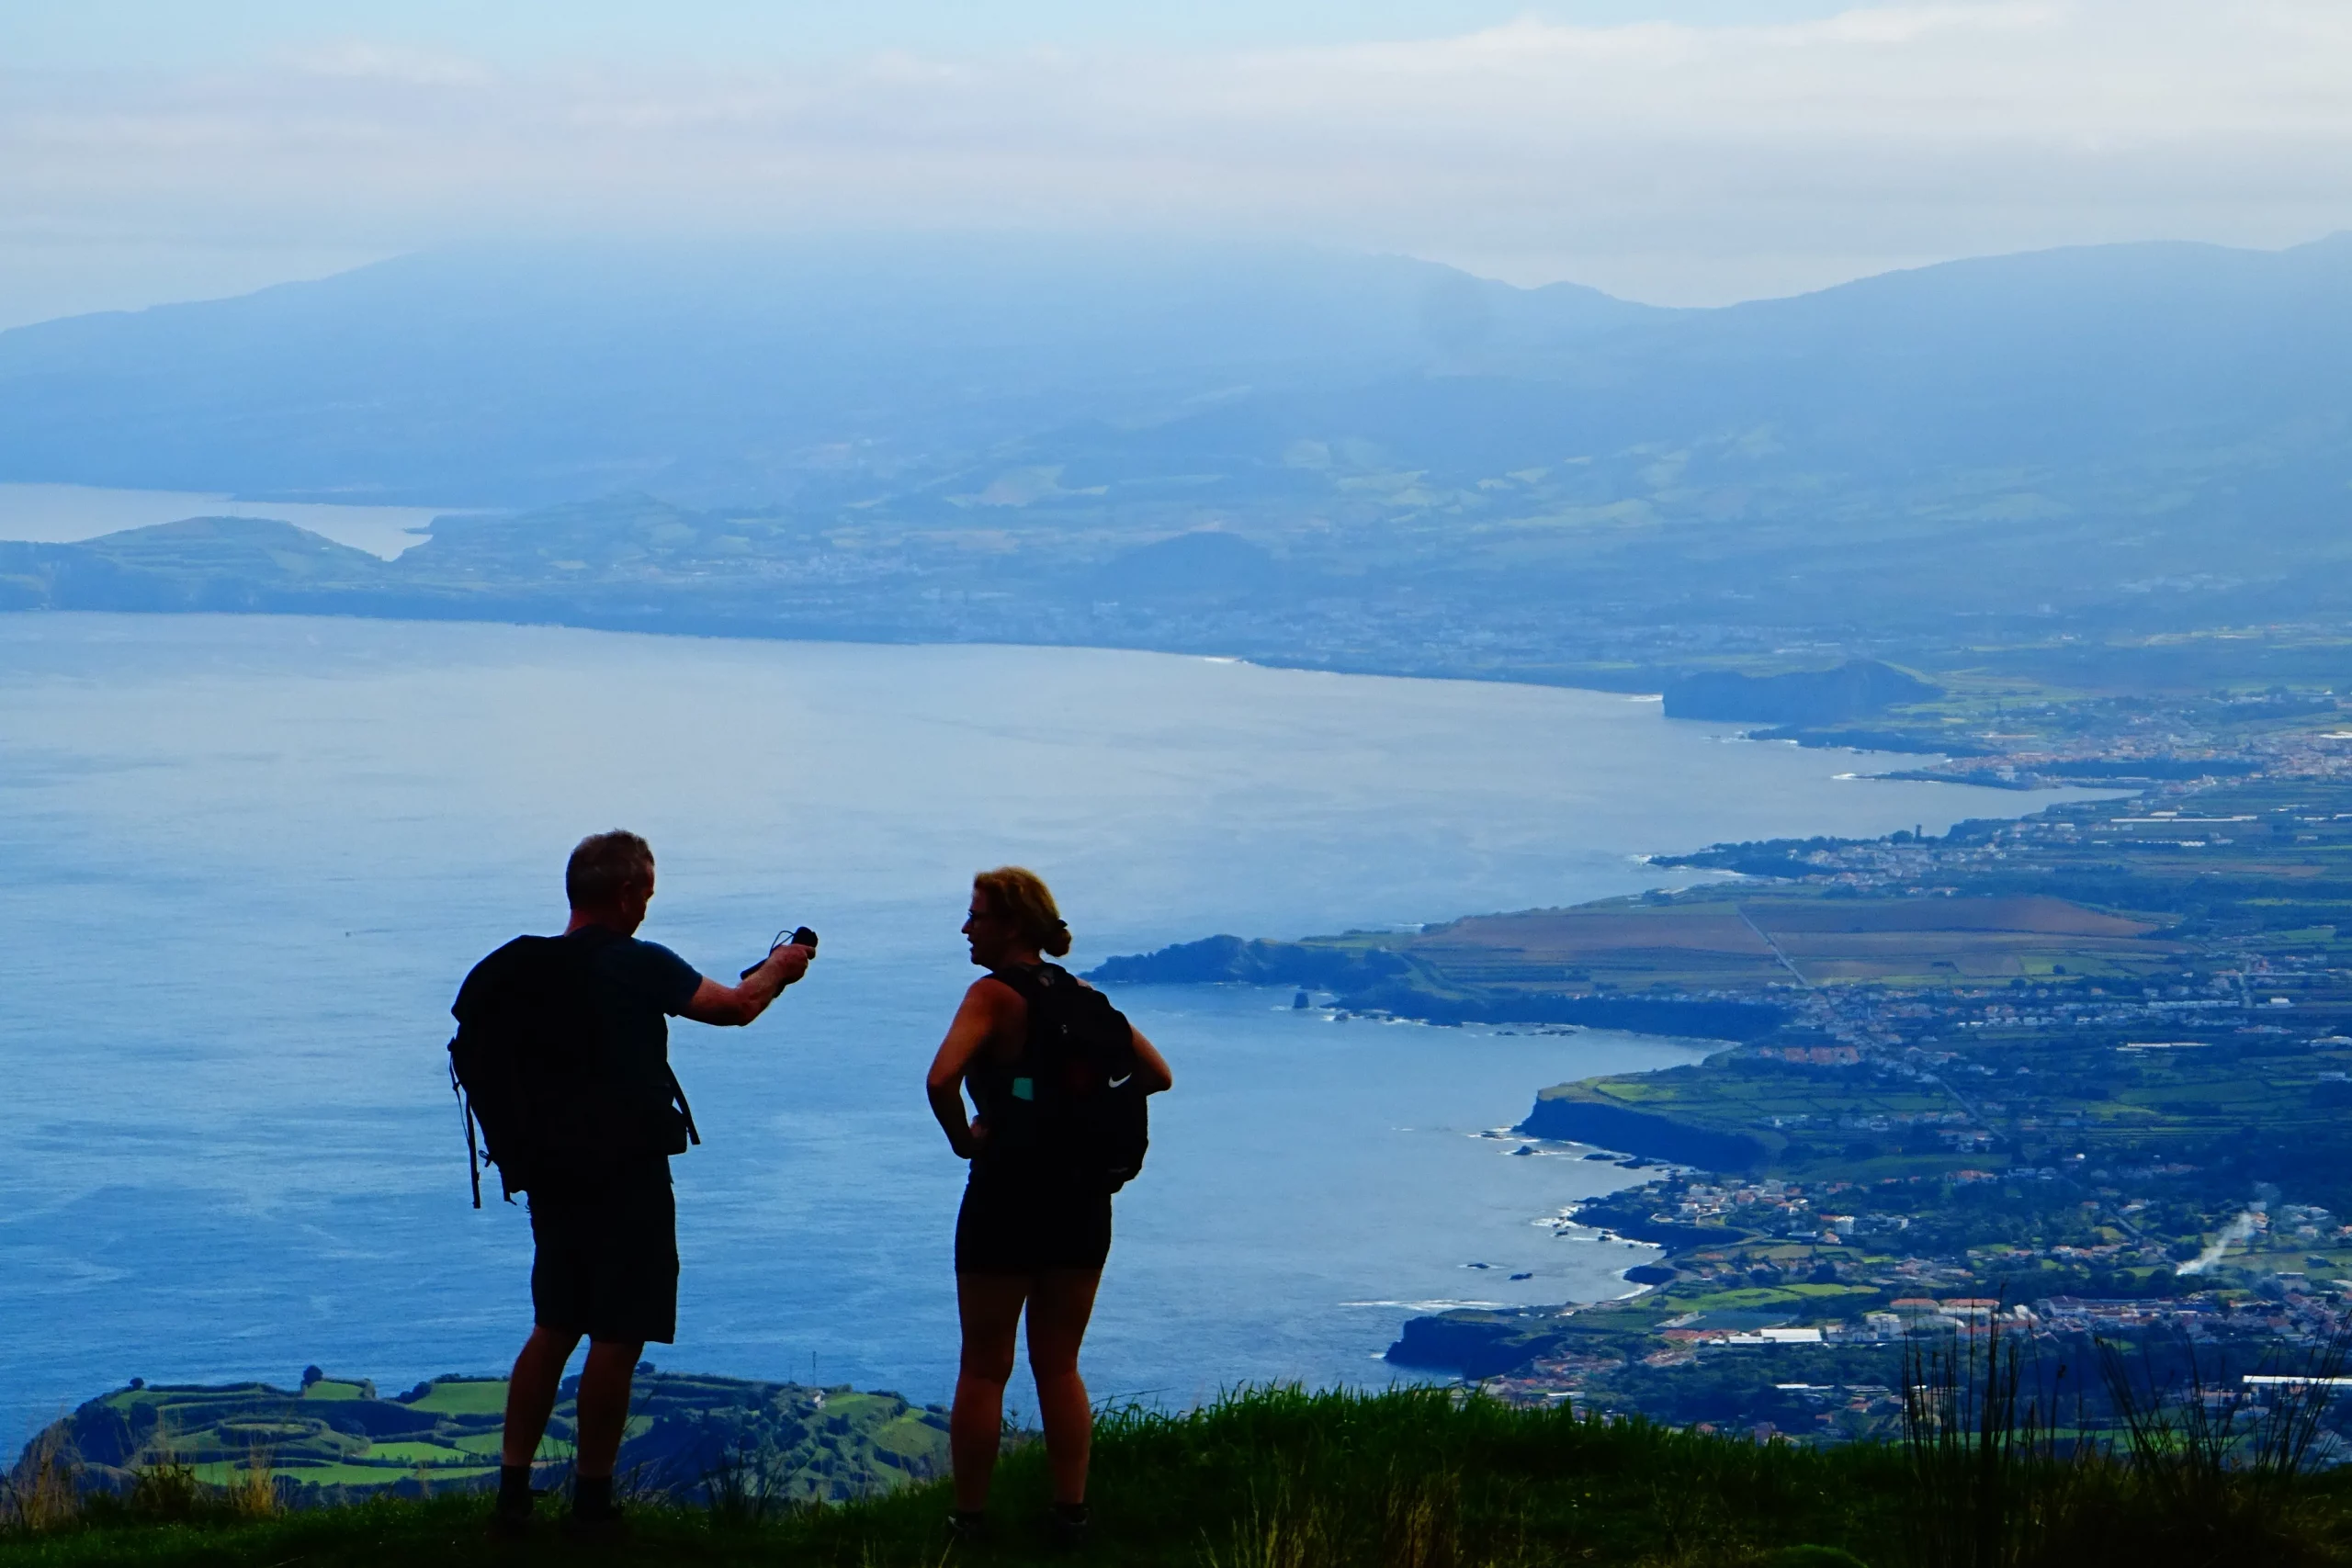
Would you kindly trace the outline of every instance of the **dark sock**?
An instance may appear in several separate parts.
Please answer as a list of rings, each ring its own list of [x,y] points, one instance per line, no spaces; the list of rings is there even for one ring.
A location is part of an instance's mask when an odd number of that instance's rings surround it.
[[[1053,1506],[1057,1517],[1065,1523],[1083,1525],[1089,1521],[1088,1506],[1082,1502],[1072,1504],[1057,1502]]]
[[[572,1514],[577,1517],[596,1518],[605,1517],[614,1512],[612,1477],[592,1477],[582,1475],[576,1478]]]
[[[499,1507],[507,1510],[528,1510],[532,1501],[532,1467],[527,1464],[518,1465],[502,1465],[498,1498]]]

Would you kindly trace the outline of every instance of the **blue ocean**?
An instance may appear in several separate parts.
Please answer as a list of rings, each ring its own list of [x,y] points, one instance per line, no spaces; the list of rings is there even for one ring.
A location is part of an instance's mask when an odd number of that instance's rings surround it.
[[[1340,676],[1194,658],[1092,650],[730,642],[533,628],[287,617],[0,615],[0,1039],[17,1114],[0,1150],[0,1436],[8,1439],[123,1380],[293,1379],[309,1361],[390,1388],[441,1371],[502,1370],[527,1328],[527,1224],[520,1208],[469,1206],[464,1141],[446,1074],[447,1006],[469,964],[514,933],[560,928],[562,859],[582,833],[623,825],[652,840],[661,886],[645,934],[721,976],[754,959],[775,931],[805,920],[824,935],[812,976],[748,1031],[675,1026],[672,1051],[707,1142],[677,1163],[684,1277],[680,1341],[649,1354],[676,1369],[852,1382],[940,1399],[956,1351],[948,1244],[962,1175],[923,1105],[922,1073],[971,973],[957,933],[971,872],[1012,861],[1047,875],[1079,939],[1072,966],[1216,932],[1286,937],[1589,899],[1659,884],[1642,855],[1771,834],[1864,833],[2032,808],[2041,799],[1939,784],[1857,781],[1853,755],[1740,741],[1724,727],[1664,720],[1655,700],[1531,686]],[[1086,1366],[1095,1393],[1185,1403],[1245,1382],[1386,1382],[1398,1374],[1377,1359],[1407,1316],[1443,1303],[1586,1300],[1617,1293],[1640,1248],[1559,1238],[1544,1221],[1625,1173],[1496,1137],[1552,1082],[1696,1059],[1692,1044],[1594,1031],[1544,1034],[1335,1020],[1281,993],[1219,987],[1126,990],[1115,998],[1166,1050],[1179,1087],[1156,1103],[1151,1162],[1125,1194]]]

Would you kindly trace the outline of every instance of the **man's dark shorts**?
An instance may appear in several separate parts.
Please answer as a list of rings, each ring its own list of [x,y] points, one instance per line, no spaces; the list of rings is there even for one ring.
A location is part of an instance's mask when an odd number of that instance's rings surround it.
[[[531,1280],[536,1324],[553,1331],[585,1333],[593,1341],[672,1343],[674,1339],[679,1265],[675,1238],[674,1203],[666,1159],[657,1159],[601,1181],[534,1189],[529,1200],[536,1250]]]

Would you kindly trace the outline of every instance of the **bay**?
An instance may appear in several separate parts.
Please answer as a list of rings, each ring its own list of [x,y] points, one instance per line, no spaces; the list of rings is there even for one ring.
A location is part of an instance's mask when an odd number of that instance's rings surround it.
[[[562,858],[582,832],[625,824],[652,839],[662,880],[646,933],[720,975],[755,957],[773,931],[806,920],[825,936],[813,976],[747,1032],[676,1025],[673,1052],[708,1141],[677,1164],[684,1276],[680,1343],[649,1355],[678,1369],[847,1382],[944,1398],[956,1357],[948,1245],[960,1176],[922,1105],[921,1074],[969,974],[956,932],[971,871],[1011,861],[1050,878],[1080,942],[1072,966],[1217,931],[1281,936],[1591,899],[1667,881],[1640,856],[1726,839],[1885,830],[2032,808],[2054,797],[1851,779],[1853,755],[1732,741],[1726,727],[1665,721],[1656,702],[1553,688],[1326,675],[1193,658],[1080,649],[720,642],[524,627],[300,618],[0,615],[0,926],[9,940],[0,1039],[19,1115],[0,1149],[0,1423],[14,1436],[122,1379],[291,1378],[307,1360],[385,1383],[503,1366],[527,1325],[527,1230],[519,1209],[467,1207],[464,1148],[445,1072],[447,999],[471,961],[514,932],[560,926]],[[1553,1081],[1695,1059],[1694,1045],[1596,1031],[1546,1035],[1336,1021],[1256,988],[1132,989],[1118,998],[1169,1053],[1180,1087],[1156,1103],[1152,1162],[1127,1193],[1087,1363],[1095,1392],[1184,1402],[1243,1382],[1386,1382],[1380,1349],[1427,1303],[1590,1299],[1620,1292],[1632,1250],[1557,1239],[1544,1220],[1624,1173],[1492,1138]]]

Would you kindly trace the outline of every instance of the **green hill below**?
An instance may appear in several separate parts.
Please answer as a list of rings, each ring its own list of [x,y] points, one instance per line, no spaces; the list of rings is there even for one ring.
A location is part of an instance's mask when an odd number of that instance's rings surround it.
[[[371,1382],[323,1377],[313,1369],[295,1391],[266,1384],[131,1385],[90,1401],[33,1438],[17,1469],[20,1475],[38,1470],[43,1455],[70,1455],[85,1486],[128,1497],[155,1467],[185,1467],[193,1483],[223,1490],[263,1483],[291,1506],[314,1506],[495,1486],[506,1384],[504,1379],[443,1376],[387,1400]],[[784,1501],[841,1501],[938,1475],[946,1468],[945,1414],[889,1393],[650,1371],[639,1376],[619,1468],[642,1486],[689,1498],[706,1495],[713,1479]],[[565,1382],[542,1457],[567,1453],[574,1428],[574,1380]]]

